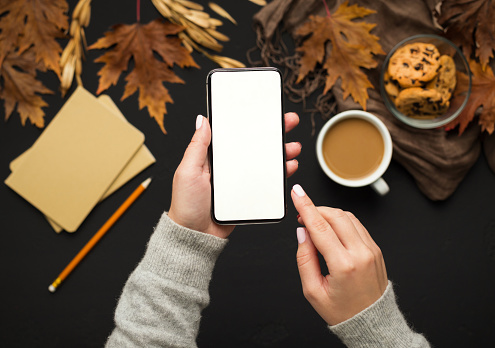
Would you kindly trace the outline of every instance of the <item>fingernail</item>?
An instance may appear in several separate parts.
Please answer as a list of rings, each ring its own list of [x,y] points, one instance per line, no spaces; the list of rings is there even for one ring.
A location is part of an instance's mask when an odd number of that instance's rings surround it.
[[[302,197],[306,195],[304,191],[300,185],[298,184],[297,184],[293,186],[293,190],[296,194],[297,196]]]
[[[300,218],[300,214],[298,214],[297,217],[298,220]]]
[[[306,229],[303,227],[298,227],[296,231],[297,235],[297,239],[299,244],[301,244],[305,242],[306,238]]]
[[[204,118],[202,115],[198,115],[196,121],[196,130],[200,129],[202,125],[203,121],[203,117]]]

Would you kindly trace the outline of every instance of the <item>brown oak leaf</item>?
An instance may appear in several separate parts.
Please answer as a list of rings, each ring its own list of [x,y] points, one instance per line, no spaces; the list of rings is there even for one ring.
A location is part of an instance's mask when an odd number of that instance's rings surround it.
[[[27,119],[40,128],[44,127],[44,113],[42,108],[49,105],[36,93],[52,94],[53,92],[44,86],[40,81],[36,79],[36,70],[45,71],[45,67],[40,63],[35,63],[35,53],[32,48],[20,54],[12,52],[5,57],[0,67],[0,77],[3,82],[0,92],[0,98],[4,100],[5,116],[5,120],[8,120],[16,105],[21,118],[22,125],[25,125]]]
[[[134,62],[134,69],[125,77],[126,85],[122,100],[135,93],[139,88],[139,109],[147,107],[150,116],[154,118],[162,130],[166,134],[163,121],[167,102],[174,103],[168,91],[164,86],[162,82],[185,83],[171,69],[175,63],[181,67],[198,67],[188,51],[182,46],[179,38],[171,36],[183,31],[183,27],[158,19],[146,24],[137,23],[130,25],[116,25],[88,49],[96,49],[111,48],[106,53],[94,60],[106,64],[98,73],[100,77],[99,81],[98,94],[117,83],[121,73],[127,70],[131,57]],[[161,57],[163,61],[156,59],[155,53]]]
[[[56,39],[65,37],[64,32],[68,27],[68,18],[66,14],[68,7],[66,0],[16,0],[14,1],[2,1],[0,5],[0,15],[4,14],[0,19],[0,66],[7,55],[12,51],[18,49],[19,55],[31,48],[35,55],[37,63],[41,62],[49,69],[53,71],[60,77],[60,70],[59,61],[62,50]]]
[[[385,54],[378,42],[379,38],[369,32],[377,25],[370,23],[352,21],[355,19],[364,17],[375,12],[375,11],[356,5],[348,6],[347,0],[332,14],[328,13],[327,17],[317,16],[309,16],[309,20],[296,30],[296,35],[304,37],[310,35],[296,50],[302,53],[297,83],[303,80],[308,74],[316,68],[317,63],[323,64],[322,68],[327,72],[324,94],[332,87],[339,78],[342,80],[343,98],[346,99],[349,95],[366,110],[366,103],[369,98],[367,88],[374,88],[361,68],[371,69],[377,66],[374,55]],[[327,50],[327,42],[331,43],[331,50]]]
[[[472,74],[472,83],[471,94],[465,107],[456,119],[445,126],[446,130],[450,130],[459,125],[459,135],[461,135],[469,124],[473,119],[478,108],[483,107],[479,117],[479,125],[481,125],[482,131],[486,131],[491,135],[495,129],[495,77],[490,66],[483,69],[482,65],[471,59],[469,63]],[[461,104],[464,99],[462,95],[467,92],[469,79],[466,74],[457,72],[457,85],[454,97],[452,101],[453,106]]]
[[[462,1],[456,0],[443,0],[438,18],[438,23],[446,29],[446,36],[456,44],[462,48],[463,52],[467,58],[472,58],[473,47],[477,58],[478,57],[484,70],[493,56],[495,48],[495,1],[479,0]]]

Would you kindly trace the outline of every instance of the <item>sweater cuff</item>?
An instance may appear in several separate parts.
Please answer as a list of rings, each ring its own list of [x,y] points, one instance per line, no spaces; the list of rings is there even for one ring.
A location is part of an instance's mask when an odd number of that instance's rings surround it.
[[[166,278],[184,285],[207,290],[216,260],[227,243],[227,240],[190,229],[179,225],[169,218],[166,211],[162,216],[148,244],[146,252],[139,266],[144,270],[148,271],[162,278]]]
[[[409,327],[397,305],[392,283],[389,281],[386,289],[384,293],[376,302],[353,317],[343,322],[333,326],[329,326],[329,329],[340,338],[347,347],[393,347],[400,348],[412,347],[417,335]]]

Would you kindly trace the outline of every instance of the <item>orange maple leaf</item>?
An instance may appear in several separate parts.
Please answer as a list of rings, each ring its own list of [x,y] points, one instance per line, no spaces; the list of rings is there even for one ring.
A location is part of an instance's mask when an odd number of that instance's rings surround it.
[[[60,70],[59,61],[62,50],[56,39],[65,37],[64,32],[68,27],[68,18],[66,14],[68,7],[66,0],[16,0],[14,1],[3,1],[0,5],[0,14],[4,14],[0,19],[0,66],[7,55],[12,51],[18,49],[19,55],[31,48],[35,55],[36,63],[42,62],[47,68],[53,71],[60,77]]]
[[[183,27],[157,19],[145,25],[138,23],[127,25],[120,24],[112,27],[112,31],[106,32],[105,36],[89,47],[89,49],[113,48],[94,61],[106,64],[98,73],[100,77],[97,94],[116,84],[121,73],[127,70],[131,57],[134,61],[134,69],[124,78],[127,82],[121,101],[135,93],[139,88],[139,109],[147,107],[150,116],[154,118],[162,130],[166,134],[163,121],[167,102],[174,103],[168,91],[164,86],[163,82],[185,83],[171,69],[174,63],[182,67],[198,67],[188,51],[182,46],[180,38],[168,36],[176,34],[182,31]],[[154,53],[158,54],[164,61],[155,58]]]
[[[472,75],[472,83],[471,94],[465,107],[456,119],[445,126],[446,130],[450,130],[459,125],[459,135],[461,135],[469,124],[473,119],[478,108],[483,107],[479,119],[479,125],[481,125],[482,131],[486,131],[491,135],[495,129],[495,77],[490,66],[487,66],[484,71],[482,65],[473,60],[469,60],[469,64]],[[464,98],[463,94],[467,92],[469,79],[466,74],[457,72],[457,85],[454,97],[452,101],[453,106],[461,104]]]
[[[371,69],[377,66],[373,55],[385,54],[378,42],[379,38],[369,32],[377,25],[372,23],[360,22],[352,22],[353,19],[365,17],[375,11],[356,5],[348,6],[348,0],[340,5],[336,12],[331,15],[327,8],[327,16],[310,16],[308,21],[296,30],[296,35],[303,36],[310,35],[297,50],[303,54],[300,60],[300,68],[297,83],[303,80],[309,72],[315,69],[317,63],[323,64],[322,68],[328,73],[323,94],[327,93],[329,89],[333,87],[336,81],[340,78],[342,82],[343,98],[346,99],[349,95],[366,110],[366,104],[368,97],[367,88],[374,88],[361,68]],[[329,40],[331,44],[331,52],[327,52],[326,47]]]
[[[44,112],[41,108],[49,105],[36,93],[52,94],[53,92],[44,86],[41,82],[36,79],[36,70],[45,71],[45,67],[41,64],[35,62],[35,53],[32,48],[20,54],[11,52],[4,58],[0,68],[0,76],[3,82],[3,86],[0,90],[0,98],[4,100],[5,116],[5,120],[8,120],[16,105],[21,118],[22,125],[24,125],[27,119],[40,128],[44,127]]]

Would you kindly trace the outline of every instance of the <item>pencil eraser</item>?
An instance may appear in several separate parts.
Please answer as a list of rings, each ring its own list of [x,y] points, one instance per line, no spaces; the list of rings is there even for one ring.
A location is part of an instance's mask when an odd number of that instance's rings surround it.
[[[56,289],[53,285],[50,285],[48,289],[50,292],[54,293]]]

